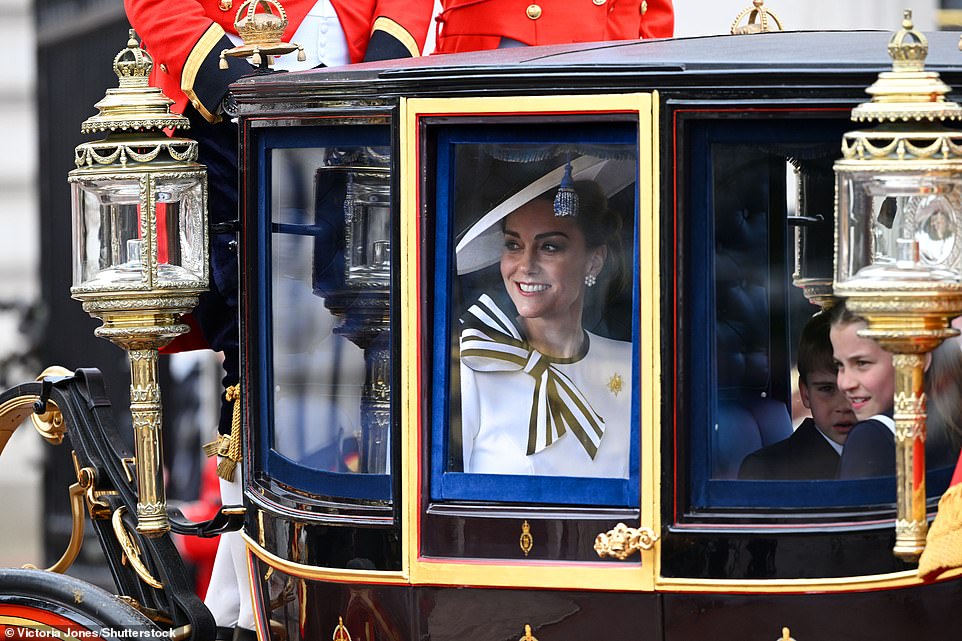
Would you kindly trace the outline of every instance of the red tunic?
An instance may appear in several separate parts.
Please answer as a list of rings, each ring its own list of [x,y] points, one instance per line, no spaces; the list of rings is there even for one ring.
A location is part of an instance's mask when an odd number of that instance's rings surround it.
[[[668,37],[672,37],[674,20],[671,0],[442,0],[443,11],[438,17],[437,53],[451,53],[498,48],[502,37],[513,39],[528,45],[537,45]]]
[[[246,62],[233,58],[228,58],[231,69],[226,71],[218,69],[219,55],[222,50],[233,46],[225,34],[236,34],[234,23],[241,0],[185,0],[174,3],[163,0],[124,0],[127,17],[155,62],[150,81],[175,102],[171,109],[181,114],[189,101],[208,121],[215,122],[217,105],[210,102],[222,98],[228,84],[251,69]],[[419,55],[424,45],[433,7],[433,0],[331,0],[347,39],[351,63],[364,60],[371,34],[377,30],[384,31],[400,42],[411,55]],[[289,22],[284,36],[288,42],[317,0],[282,0]]]

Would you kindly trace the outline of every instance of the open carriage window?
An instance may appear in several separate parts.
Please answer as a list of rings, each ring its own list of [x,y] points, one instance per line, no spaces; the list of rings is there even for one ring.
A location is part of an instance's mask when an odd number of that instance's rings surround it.
[[[432,203],[436,216],[434,389],[447,391],[433,409],[431,497],[435,500],[475,500],[576,505],[637,506],[639,453],[636,354],[638,340],[636,272],[638,128],[635,122],[575,122],[439,126],[430,140],[437,181]]]
[[[392,221],[389,127],[304,126],[256,129],[262,183],[271,187],[260,207],[266,210],[257,223],[263,230],[254,267],[260,280],[258,312],[250,321],[256,341],[252,348],[259,390],[257,402],[260,469],[272,480],[325,497],[386,500],[391,498],[391,369],[390,326]]]

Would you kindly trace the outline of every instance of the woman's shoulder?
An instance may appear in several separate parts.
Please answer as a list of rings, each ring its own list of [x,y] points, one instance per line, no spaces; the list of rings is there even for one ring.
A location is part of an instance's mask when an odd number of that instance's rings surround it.
[[[602,355],[613,358],[621,358],[630,360],[631,352],[631,342],[613,339],[588,332],[589,340],[589,353],[593,355]]]
[[[589,337],[592,346],[596,344],[604,344],[609,346],[614,349],[630,349],[631,343],[630,341],[619,340],[603,336],[590,331],[585,330]]]

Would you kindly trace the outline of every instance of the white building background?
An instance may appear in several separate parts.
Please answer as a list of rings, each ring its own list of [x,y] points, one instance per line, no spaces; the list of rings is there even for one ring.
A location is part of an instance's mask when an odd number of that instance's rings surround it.
[[[0,239],[0,362],[12,352],[23,348],[24,338],[19,331],[17,314],[3,311],[5,303],[35,301],[39,291],[38,267],[41,256],[38,229],[37,159],[38,141],[34,117],[35,107],[35,33],[32,0],[0,0],[0,13],[5,17],[7,61],[0,72]],[[34,432],[24,429],[15,434],[0,460],[0,567],[41,561],[40,464],[41,447],[45,447]],[[904,7],[913,9],[916,26],[926,31],[936,28],[937,0],[916,0],[910,5],[903,0],[769,0],[767,4],[778,16],[787,30],[851,28],[893,30],[898,28]],[[727,33],[736,15],[751,4],[750,0],[675,0],[677,37]],[[25,381],[40,372],[0,372],[0,378]]]

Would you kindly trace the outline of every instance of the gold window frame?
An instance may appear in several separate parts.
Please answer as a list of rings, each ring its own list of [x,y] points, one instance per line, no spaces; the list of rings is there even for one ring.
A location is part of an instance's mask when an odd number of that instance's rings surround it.
[[[621,590],[654,590],[657,544],[626,562],[517,561],[497,559],[424,558],[420,554],[420,513],[422,476],[429,473],[429,463],[420,459],[421,443],[431,426],[419,402],[427,364],[421,361],[421,329],[429,320],[420,307],[421,214],[421,120],[426,117],[533,116],[609,114],[617,113],[635,116],[638,122],[638,247],[640,262],[636,277],[639,288],[639,445],[640,525],[660,532],[659,516],[656,508],[660,471],[657,440],[660,429],[660,331],[658,145],[658,98],[655,92],[624,94],[403,99],[400,106],[400,199],[401,361],[400,395],[402,476],[402,545],[405,551],[404,572],[414,584]]]

